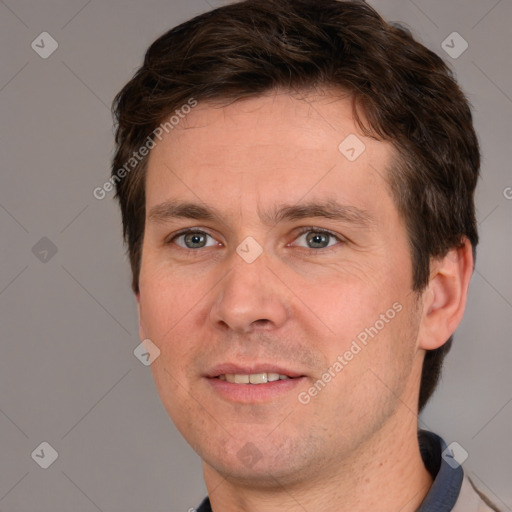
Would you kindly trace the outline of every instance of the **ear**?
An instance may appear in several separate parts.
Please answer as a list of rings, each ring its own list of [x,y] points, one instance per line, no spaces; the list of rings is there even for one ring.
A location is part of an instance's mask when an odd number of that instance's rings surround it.
[[[469,284],[474,266],[472,247],[468,239],[464,238],[464,243],[460,247],[451,249],[443,258],[432,260],[429,283],[422,295],[423,310],[418,339],[420,348],[427,350],[433,350],[443,345],[453,333],[462,319],[465,309]]]
[[[140,291],[135,294],[137,302],[138,324],[139,322],[139,339],[142,341],[147,338],[143,324],[143,322],[141,316]]]

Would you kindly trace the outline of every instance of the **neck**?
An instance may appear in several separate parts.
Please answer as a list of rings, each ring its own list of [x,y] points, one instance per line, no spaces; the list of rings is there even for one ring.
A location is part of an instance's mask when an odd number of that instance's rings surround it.
[[[337,462],[336,467],[327,467],[313,478],[298,478],[295,482],[282,485],[276,480],[275,488],[257,487],[254,482],[247,484],[236,482],[227,475],[221,475],[208,464],[203,463],[204,476],[213,512],[276,512],[284,510],[291,512],[364,512],[370,510],[412,512],[416,511],[432,485],[432,478],[423,464],[417,438],[417,416],[408,411],[391,418],[373,436],[358,447],[357,451],[346,458]]]

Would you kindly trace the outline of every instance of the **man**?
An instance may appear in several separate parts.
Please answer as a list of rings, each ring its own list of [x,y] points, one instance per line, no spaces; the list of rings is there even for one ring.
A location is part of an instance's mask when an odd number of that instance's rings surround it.
[[[147,51],[143,65],[115,99],[114,108],[118,125],[111,180],[116,184],[139,309],[140,336],[153,356],[151,368],[162,402],[184,438],[201,457],[209,496],[197,510],[219,512],[252,511],[493,511],[475,489],[441,438],[418,428],[418,415],[436,386],[443,359],[464,312],[477,241],[473,196],[479,170],[479,150],[468,103],[443,61],[400,28],[387,23],[365,2],[325,0],[246,0],[199,16],[162,35]]]

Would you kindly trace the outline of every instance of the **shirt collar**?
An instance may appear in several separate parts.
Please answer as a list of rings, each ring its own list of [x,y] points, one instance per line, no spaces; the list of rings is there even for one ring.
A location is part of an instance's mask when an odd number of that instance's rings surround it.
[[[432,476],[434,480],[430,490],[418,509],[417,512],[448,512],[452,510],[458,498],[462,484],[464,473],[462,467],[456,462],[451,451],[447,446],[443,439],[434,433],[423,430],[418,430],[418,437],[420,450],[425,466]]]

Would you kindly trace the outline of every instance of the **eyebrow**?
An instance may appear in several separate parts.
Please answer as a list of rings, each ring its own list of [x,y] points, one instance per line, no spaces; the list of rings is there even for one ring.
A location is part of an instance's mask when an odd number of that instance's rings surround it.
[[[375,223],[375,219],[366,211],[353,206],[342,205],[331,198],[322,202],[310,202],[297,205],[281,205],[265,212],[257,211],[261,221],[268,225],[272,225],[281,222],[299,220],[309,218],[324,218],[356,225],[363,228],[371,228]],[[168,200],[151,208],[147,219],[154,222],[165,222],[175,219],[191,219],[205,221],[214,221],[224,224],[224,220],[221,213],[215,208],[196,203],[177,200]]]

